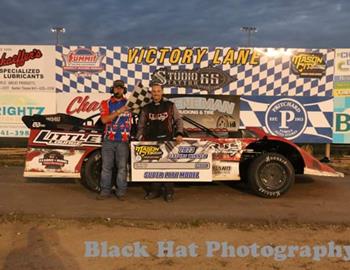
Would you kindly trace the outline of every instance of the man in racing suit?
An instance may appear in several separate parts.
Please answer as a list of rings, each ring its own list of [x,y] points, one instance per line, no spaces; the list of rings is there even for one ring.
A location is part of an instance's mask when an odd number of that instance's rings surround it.
[[[152,102],[142,108],[138,124],[138,129],[136,137],[138,140],[149,141],[160,141],[160,142],[173,140],[175,135],[176,143],[181,143],[183,139],[183,121],[174,103],[168,100],[163,100],[163,86],[160,84],[155,82],[151,82],[150,87],[151,85]],[[145,188],[146,192],[145,199],[148,200],[160,197],[162,188],[163,188],[165,201],[169,202],[173,200],[174,188],[174,184],[171,182],[151,182]]]
[[[125,200],[125,195],[127,187],[127,165],[129,157],[129,141],[131,125],[131,114],[125,105],[127,100],[123,96],[127,90],[123,80],[115,80],[110,90],[113,95],[109,100],[104,100],[101,104],[100,110],[101,112],[101,121],[105,124],[104,137],[102,147],[102,169],[100,186],[101,184],[101,191],[97,199],[105,199],[110,197],[111,193],[113,169],[116,167],[117,171],[116,181],[117,187],[116,195],[119,200]]]

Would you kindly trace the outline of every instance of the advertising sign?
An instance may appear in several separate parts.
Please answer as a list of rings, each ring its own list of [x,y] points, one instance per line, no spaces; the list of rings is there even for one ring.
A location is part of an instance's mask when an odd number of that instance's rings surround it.
[[[335,59],[334,80],[334,96],[350,96],[350,49],[336,49],[335,52]]]
[[[165,86],[165,94],[187,94],[253,96],[332,96],[333,84],[334,50],[330,49],[294,49],[214,47],[102,47],[97,46],[87,47],[72,46],[68,47],[56,46],[56,75],[58,92],[97,93],[107,93],[114,79],[122,79],[127,83],[128,91],[132,90],[137,81],[141,81],[144,86],[148,87],[150,80],[156,80]]]
[[[286,138],[295,142],[302,143],[332,143],[333,109],[333,99],[330,97],[241,97],[240,108],[240,116],[243,126],[262,127],[268,133]]]
[[[190,118],[196,122],[208,128],[225,128],[232,131],[238,130],[239,126],[239,97],[223,95],[169,95],[168,99],[175,103],[178,110],[181,115],[186,116]]]
[[[131,151],[132,181],[139,182],[145,181],[150,182],[154,181],[159,182],[175,181],[178,182],[201,182],[212,181],[212,155],[210,149],[210,144],[205,142],[191,141],[185,141],[179,145],[175,145],[175,142],[167,142],[163,143],[153,142],[131,142]]]
[[[12,92],[13,91],[24,91],[30,93],[37,91],[43,91],[54,92],[56,83],[55,74],[55,46],[29,45],[0,45],[0,91]]]
[[[37,92],[27,93],[20,93],[16,92],[10,93],[6,93],[0,92],[0,137],[29,137],[29,130],[24,124],[21,120],[22,116],[26,115],[30,116],[36,114],[52,114],[56,113],[56,94],[54,93]]]
[[[333,143],[350,143],[350,97],[335,97],[334,100],[334,118],[333,139]]]
[[[57,93],[57,113],[63,113],[77,117],[82,118],[86,118],[95,114],[100,113],[100,105],[103,100],[109,99],[111,95],[106,93],[93,94],[83,93]]]

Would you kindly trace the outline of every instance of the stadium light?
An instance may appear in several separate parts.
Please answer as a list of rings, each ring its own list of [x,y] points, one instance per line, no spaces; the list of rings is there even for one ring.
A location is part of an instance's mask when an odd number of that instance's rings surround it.
[[[243,33],[244,32],[248,33],[248,41],[247,46],[250,47],[251,47],[251,37],[252,33],[256,33],[258,31],[257,27],[253,26],[243,26],[245,27],[241,27],[240,29]]]
[[[56,34],[56,45],[59,45],[59,34],[61,34],[62,32],[62,34],[66,32],[64,31],[66,31],[64,27],[53,27],[51,28],[51,32],[52,32]]]

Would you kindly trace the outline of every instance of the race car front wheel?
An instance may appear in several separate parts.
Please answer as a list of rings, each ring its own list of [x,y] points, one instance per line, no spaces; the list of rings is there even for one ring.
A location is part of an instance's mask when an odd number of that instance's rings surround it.
[[[294,182],[295,176],[294,169],[292,165],[287,158],[282,155],[275,153],[265,153],[253,159],[248,169],[247,175],[247,179],[251,189],[256,194],[262,197],[269,198],[276,198],[287,192],[290,189]]]
[[[82,166],[81,175],[82,182],[84,186],[93,191],[98,192],[100,191],[100,180],[102,165],[102,159],[101,152],[99,151],[95,151],[89,156]]]

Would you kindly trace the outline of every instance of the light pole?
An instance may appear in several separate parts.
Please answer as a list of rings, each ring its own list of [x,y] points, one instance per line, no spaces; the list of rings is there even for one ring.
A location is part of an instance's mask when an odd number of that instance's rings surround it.
[[[240,29],[243,33],[244,32],[248,33],[248,42],[247,46],[250,47],[251,45],[251,37],[252,33],[256,33],[258,31],[257,28],[258,27],[250,26],[243,26],[245,27],[241,27]]]
[[[64,27],[52,27],[51,30],[51,32],[56,33],[56,45],[59,45],[59,34],[62,33],[62,34],[66,32],[64,31],[66,31]]]

